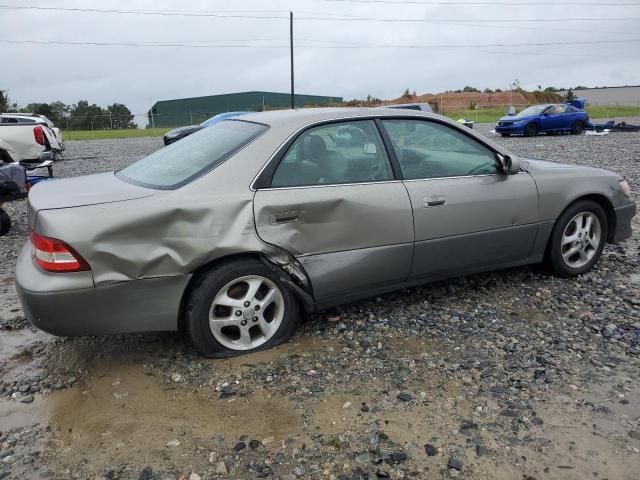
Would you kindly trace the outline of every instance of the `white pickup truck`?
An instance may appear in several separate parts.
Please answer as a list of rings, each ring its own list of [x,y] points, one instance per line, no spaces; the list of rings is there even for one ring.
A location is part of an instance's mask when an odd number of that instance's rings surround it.
[[[41,155],[45,152],[51,152],[54,159],[65,149],[60,130],[56,128],[51,121],[42,115],[3,113],[0,117],[0,163],[25,162],[33,162],[40,161]]]

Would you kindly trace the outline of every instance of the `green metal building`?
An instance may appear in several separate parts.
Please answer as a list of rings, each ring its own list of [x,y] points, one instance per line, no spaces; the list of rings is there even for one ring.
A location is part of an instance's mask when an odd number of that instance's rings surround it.
[[[246,92],[159,101],[154,104],[148,114],[149,126],[162,127],[175,127],[200,123],[205,120],[217,114],[232,111],[258,111],[289,108],[291,103],[290,94],[286,93],[253,91]],[[295,107],[314,106],[325,106],[329,104],[342,102],[342,97],[336,97],[295,94]]]

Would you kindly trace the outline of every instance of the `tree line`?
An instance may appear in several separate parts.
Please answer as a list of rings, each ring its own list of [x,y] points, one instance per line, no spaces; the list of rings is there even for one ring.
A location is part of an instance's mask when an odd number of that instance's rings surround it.
[[[104,108],[96,104],[91,104],[86,100],[80,100],[74,104],[66,104],[60,101],[56,101],[48,103],[30,103],[25,106],[20,107],[16,104],[11,104],[6,92],[0,90],[0,113],[34,113],[43,115],[50,119],[55,125],[62,129],[81,130],[120,129],[138,128],[134,121],[134,116],[126,105],[119,103],[114,103]]]

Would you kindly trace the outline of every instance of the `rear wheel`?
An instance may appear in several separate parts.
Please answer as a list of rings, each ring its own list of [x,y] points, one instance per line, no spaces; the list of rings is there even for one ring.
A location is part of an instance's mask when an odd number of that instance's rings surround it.
[[[504,137],[510,137],[510,134],[508,133],[501,133],[501,136]]]
[[[536,124],[534,123],[530,123],[525,127],[524,134],[525,136],[529,137],[536,136],[538,132],[538,128]]]
[[[581,133],[584,129],[584,123],[578,120],[573,123],[571,130],[571,134],[577,135]]]
[[[11,221],[9,216],[5,210],[1,209],[0,210],[0,237],[6,235],[10,231],[11,227]]]
[[[274,272],[258,260],[250,259],[226,263],[207,272],[197,279],[186,304],[186,325],[189,336],[194,346],[202,355],[213,358],[220,358],[240,355],[270,348],[286,341],[294,331],[298,321],[298,306],[294,297],[281,282]]]
[[[606,214],[600,205],[592,201],[585,200],[577,202],[566,209],[558,219],[552,233],[548,254],[548,260],[555,274],[565,277],[571,277],[579,275],[591,269],[598,260],[604,248],[607,236],[607,221]]]

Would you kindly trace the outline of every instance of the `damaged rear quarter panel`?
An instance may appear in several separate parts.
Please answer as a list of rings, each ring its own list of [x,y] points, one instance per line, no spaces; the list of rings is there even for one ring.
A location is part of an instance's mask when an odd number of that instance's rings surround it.
[[[84,257],[91,267],[96,286],[129,280],[188,274],[216,259],[238,253],[264,251],[265,245],[256,235],[253,218],[253,194],[248,185],[258,169],[238,168],[238,163],[246,165],[242,157],[252,154],[247,149],[194,182],[177,190],[165,191],[151,197],[104,204],[62,209],[42,210],[37,214],[37,230],[43,234],[66,241]]]

